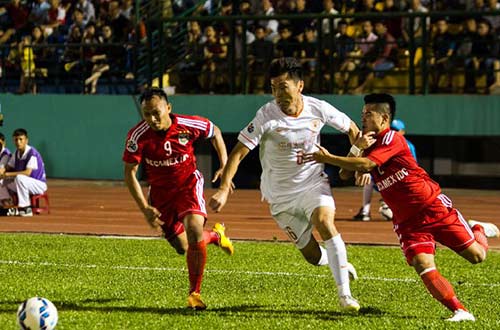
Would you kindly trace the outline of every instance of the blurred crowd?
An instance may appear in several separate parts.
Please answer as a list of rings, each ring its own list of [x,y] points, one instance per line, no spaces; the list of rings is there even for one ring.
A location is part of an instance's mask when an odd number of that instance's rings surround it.
[[[66,86],[64,92],[96,94],[99,81],[102,77],[132,81],[137,77],[137,45],[146,39],[147,14],[135,19],[135,5],[161,8],[159,18],[190,15],[194,17],[205,16],[203,20],[181,21],[173,25],[175,30],[164,33],[166,49],[153,56],[152,61],[169,58],[167,70],[170,82],[180,93],[270,93],[267,71],[271,59],[282,56],[294,56],[302,60],[308,92],[322,93],[355,94],[369,92],[377,81],[398,75],[403,78],[395,84],[407,84],[411,67],[420,81],[428,81],[429,91],[439,93],[500,93],[499,33],[500,29],[499,0],[210,0],[202,1],[186,0],[96,0],[0,0],[0,84],[15,79],[18,93],[36,93],[41,81],[61,80]],[[464,15],[401,17],[392,13],[439,13],[459,10]],[[368,14],[367,18],[352,17],[338,18],[337,14]],[[244,16],[237,20],[220,20],[229,16]],[[304,14],[323,14],[325,18],[313,18]],[[289,19],[278,19],[275,15],[294,15]],[[173,34],[182,38],[182,43],[170,38]],[[75,81],[76,88],[72,91],[68,82]],[[264,19],[251,19],[257,15]],[[156,29],[155,25],[149,25],[149,29]]]
[[[76,75],[79,79],[83,73],[84,93],[95,93],[98,80],[105,73],[113,74],[125,79],[133,79],[133,59],[132,48],[135,30],[133,12],[133,0],[108,1],[94,0],[13,0],[4,2],[0,9],[0,55],[2,75],[17,75],[19,79],[18,93],[37,93],[37,80],[45,78],[49,79],[53,73],[58,73],[58,78],[69,79]]]
[[[257,20],[236,21],[234,40],[231,40],[231,21],[190,21],[187,25],[187,34],[184,46],[187,54],[172,72],[173,80],[180,92],[227,93],[232,79],[240,86],[245,79],[248,93],[268,93],[267,68],[273,58],[283,56],[294,56],[300,58],[304,66],[306,84],[312,92],[322,93],[329,92],[357,94],[366,92],[375,78],[382,79],[396,71],[408,74],[410,45],[416,48],[412,59],[417,71],[421,69],[422,60],[426,60],[430,92],[481,93],[499,92],[500,88],[499,36],[500,28],[500,15],[496,15],[500,8],[498,0],[446,0],[442,1],[422,0],[264,0],[260,1],[243,0],[239,1],[222,1],[217,15],[225,16],[238,15],[261,15],[269,18]],[[416,17],[412,20],[408,17],[385,17],[373,14],[443,12],[462,10],[464,16]],[[301,19],[300,15],[313,13],[329,15],[344,14],[371,14],[368,19],[348,18]],[[214,2],[207,1],[196,13],[209,15]],[[234,43],[235,72],[230,76],[230,52]],[[176,1],[181,11],[192,5],[189,1]],[[273,19],[274,16],[284,14],[298,15],[291,19]],[[466,15],[467,12],[484,12],[484,15]],[[482,76],[484,82],[476,86]],[[248,75],[241,75],[244,68]],[[319,80],[323,83],[315,84]]]

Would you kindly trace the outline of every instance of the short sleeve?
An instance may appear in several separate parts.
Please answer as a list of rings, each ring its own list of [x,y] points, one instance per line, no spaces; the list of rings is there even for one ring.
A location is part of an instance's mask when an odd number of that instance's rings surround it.
[[[38,169],[38,164],[37,157],[33,156],[31,156],[27,163],[26,168],[30,168],[30,169],[34,170]]]
[[[185,127],[190,131],[193,136],[193,140],[196,140],[200,138],[209,139],[214,136],[214,125],[211,121],[206,118],[198,116],[178,116],[177,121],[178,125]]]
[[[322,100],[321,105],[321,110],[323,117],[325,121],[325,124],[343,133],[348,133],[350,128],[351,123],[351,119],[347,115],[336,108],[330,104]]]
[[[9,159],[7,163],[7,166],[11,168],[15,168],[15,156],[13,153],[12,155]],[[17,152],[16,150],[15,152]]]
[[[142,143],[137,139],[133,133],[133,131],[131,131],[128,135],[126,140],[125,147],[122,158],[123,161],[127,163],[140,163],[142,160]]]
[[[264,129],[263,124],[261,117],[258,113],[254,119],[243,129],[239,132],[238,141],[245,145],[248,149],[253,150],[260,142],[264,133]]]

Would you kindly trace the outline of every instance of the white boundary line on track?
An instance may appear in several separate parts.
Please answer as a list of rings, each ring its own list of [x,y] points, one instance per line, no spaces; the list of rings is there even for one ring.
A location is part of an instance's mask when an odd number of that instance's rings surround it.
[[[111,266],[91,264],[63,264],[48,262],[29,262],[13,260],[0,260],[0,265],[18,266],[49,267],[81,268],[92,269],[104,269],[121,270],[144,271],[171,272],[187,272],[187,269],[183,268],[159,267],[135,266]],[[296,273],[284,272],[270,272],[248,271],[228,270],[206,269],[204,273],[223,274],[241,274],[257,276],[280,276],[303,277],[315,277],[317,278],[332,277],[329,275]],[[359,277],[359,280],[372,281],[395,282],[415,283],[420,282],[416,279],[408,278],[389,278],[366,276],[368,277]],[[500,283],[462,283],[463,286],[473,286],[500,287]],[[452,283],[456,285],[458,283]]]

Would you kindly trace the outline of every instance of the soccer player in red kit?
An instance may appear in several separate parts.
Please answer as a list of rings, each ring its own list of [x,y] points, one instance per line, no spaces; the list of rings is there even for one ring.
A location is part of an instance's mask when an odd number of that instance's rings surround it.
[[[359,137],[351,148],[347,158],[331,154],[322,146],[319,151],[305,155],[305,160],[332,164],[341,168],[340,176],[344,179],[352,175],[354,171],[363,172],[370,172],[383,198],[393,212],[393,226],[409,265],[413,266],[431,295],[455,314],[448,321],[475,321],[474,317],[458,299],[451,285],[438,271],[434,259],[436,242],[445,245],[473,264],[480,263],[485,259],[488,248],[487,237],[500,237],[499,229],[493,224],[471,220],[467,223],[457,209],[453,208],[451,200],[441,192],[439,184],[432,180],[424,170],[420,168],[412,155],[402,134],[390,129],[390,124],[395,115],[395,99],[389,94],[369,94],[364,97],[365,104],[362,111],[363,135]]]
[[[206,118],[174,114],[165,92],[159,88],[149,88],[140,96],[140,102],[143,120],[129,131],[123,156],[125,182],[132,196],[148,222],[153,227],[162,230],[168,242],[180,254],[187,252],[187,262],[190,286],[188,301],[188,307],[202,311],[206,306],[199,295],[206,261],[206,244],[217,244],[229,255],[233,254],[233,245],[225,233],[225,227],[217,222],[212,231],[203,231],[207,216],[203,192],[204,181],[202,175],[197,169],[193,143],[199,139],[210,139],[218,155],[220,167],[215,173],[213,181],[219,178],[227,161],[227,153],[220,129]],[[145,167],[148,182],[150,186],[149,199],[146,199],[136,175],[141,161]]]

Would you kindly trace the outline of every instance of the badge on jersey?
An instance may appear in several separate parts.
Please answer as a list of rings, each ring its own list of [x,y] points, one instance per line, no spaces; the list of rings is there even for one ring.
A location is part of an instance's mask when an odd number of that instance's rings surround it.
[[[128,139],[126,146],[126,150],[132,153],[135,153],[138,149],[138,147],[137,142],[131,139],[129,141]]]
[[[320,129],[320,125],[321,123],[319,119],[314,119],[313,121],[312,119],[311,125],[311,129],[314,131],[318,131]]]
[[[253,124],[254,123],[250,123],[247,128],[247,130],[250,134],[251,133],[253,132],[255,128]]]
[[[189,131],[180,131],[178,135],[178,140],[181,145],[185,145],[189,142],[190,136],[190,135]]]

